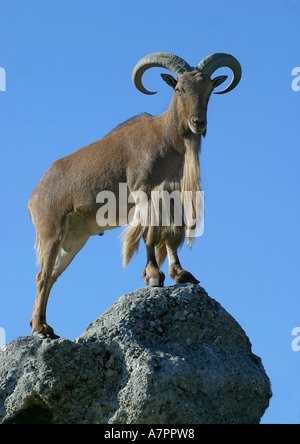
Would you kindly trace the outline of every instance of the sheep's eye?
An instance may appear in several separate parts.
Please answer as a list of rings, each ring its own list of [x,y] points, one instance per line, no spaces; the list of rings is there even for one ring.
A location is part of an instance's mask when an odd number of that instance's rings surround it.
[[[177,93],[181,93],[181,90],[179,88],[175,88],[175,90]]]

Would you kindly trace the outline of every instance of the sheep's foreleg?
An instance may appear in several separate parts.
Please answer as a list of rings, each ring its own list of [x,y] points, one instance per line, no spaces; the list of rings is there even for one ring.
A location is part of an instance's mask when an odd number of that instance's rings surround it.
[[[198,284],[199,282],[191,273],[183,269],[180,263],[177,253],[177,248],[174,247],[170,244],[166,244],[167,251],[169,263],[169,273],[171,277],[175,282],[176,284],[191,283]]]
[[[155,248],[151,246],[147,248],[147,262],[146,266],[143,271],[143,275],[145,283],[149,286],[154,287],[160,287],[164,285],[164,281],[165,277],[164,273],[159,269],[156,259],[155,254]]]

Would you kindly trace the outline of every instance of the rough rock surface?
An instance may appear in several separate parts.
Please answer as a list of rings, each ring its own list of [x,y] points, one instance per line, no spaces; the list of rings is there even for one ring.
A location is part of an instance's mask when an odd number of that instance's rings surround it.
[[[203,288],[197,285],[180,285],[163,288],[143,288],[123,296],[101,316],[87,327],[86,331],[74,341],[65,339],[51,340],[41,340],[30,337],[22,337],[10,343],[0,351],[0,423],[92,423],[97,422],[120,423],[176,424],[219,423],[259,423],[271,397],[270,382],[259,358],[252,353],[249,340],[239,324],[214,300],[209,297]]]

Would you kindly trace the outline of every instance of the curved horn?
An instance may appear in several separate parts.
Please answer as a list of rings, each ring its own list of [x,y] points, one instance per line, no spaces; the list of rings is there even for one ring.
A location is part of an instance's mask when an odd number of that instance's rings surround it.
[[[145,89],[142,83],[142,77],[145,71],[150,68],[155,67],[162,67],[167,69],[171,71],[174,75],[178,76],[186,71],[190,71],[194,68],[189,67],[191,66],[181,58],[175,55],[165,52],[156,52],[148,55],[141,59],[136,65],[133,71],[132,78],[133,82],[137,89],[146,94],[156,94],[156,92],[151,92]]]
[[[213,53],[202,60],[197,66],[198,70],[207,74],[210,76],[220,67],[227,67],[232,70],[233,76],[231,83],[228,87],[221,91],[215,92],[215,94],[223,94],[228,92],[235,88],[239,82],[241,78],[242,73],[241,66],[237,59],[230,54],[222,53]]]

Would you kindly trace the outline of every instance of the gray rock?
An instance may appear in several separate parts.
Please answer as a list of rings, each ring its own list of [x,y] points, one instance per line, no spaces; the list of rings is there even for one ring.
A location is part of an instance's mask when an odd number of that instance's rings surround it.
[[[165,288],[143,288],[123,296],[101,316],[87,327],[86,331],[77,339],[40,340],[32,337],[22,337],[10,343],[0,351],[0,422],[7,423],[87,423],[101,422],[116,423],[181,424],[226,423],[259,423],[271,396],[270,382],[258,357],[252,354],[249,339],[236,321],[198,285],[179,285]]]

